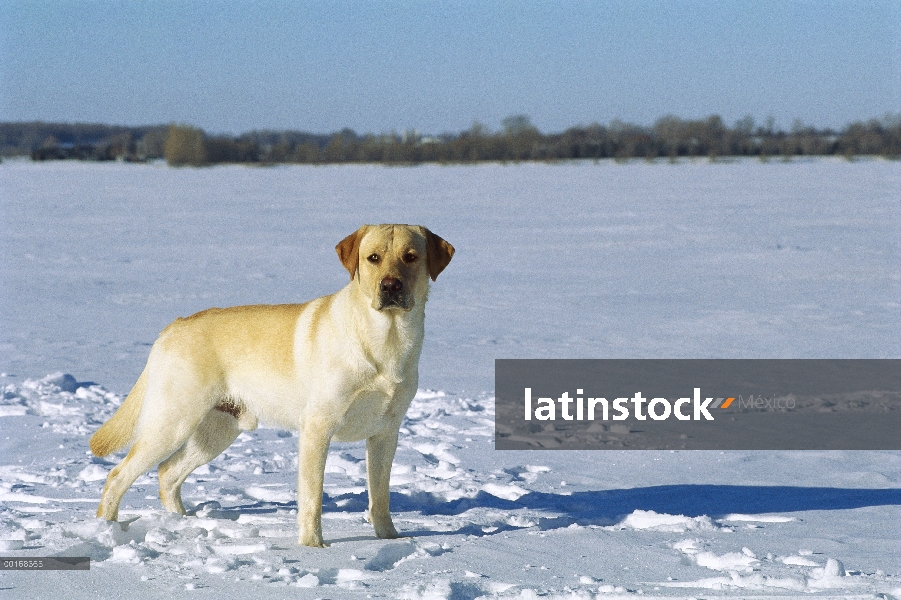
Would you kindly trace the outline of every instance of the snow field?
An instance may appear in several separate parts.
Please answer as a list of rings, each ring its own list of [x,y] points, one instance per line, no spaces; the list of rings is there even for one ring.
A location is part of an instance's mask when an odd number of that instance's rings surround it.
[[[90,572],[0,572],[0,598],[139,598],[564,598],[901,598],[901,455],[897,452],[806,452],[494,451],[493,446],[493,362],[495,358],[876,358],[900,356],[901,162],[839,160],[662,164],[612,162],[396,168],[378,166],[178,169],[154,165],[7,162],[0,164],[0,457],[0,555],[91,555]],[[120,525],[93,518],[106,474],[122,455],[97,460],[88,453],[87,438],[110,416],[138,376],[157,333],[172,320],[212,306],[303,301],[340,289],[347,277],[332,248],[365,221],[423,223],[455,245],[458,254],[431,289],[420,375],[421,390],[404,423],[392,475],[392,515],[405,539],[376,540],[366,518],[364,445],[333,444],[327,465],[323,526],[330,547],[319,551],[295,545],[296,435],[266,428],[242,435],[222,456],[194,472],[182,490],[191,516],[170,515],[160,509],[155,471],[141,477],[124,498]]]
[[[330,549],[320,551],[296,546],[294,479],[296,475],[296,436],[269,428],[243,434],[222,456],[193,473],[183,491],[191,516],[168,514],[159,506],[154,472],[142,476],[127,494],[118,524],[92,518],[106,474],[119,458],[99,459],[86,452],[88,435],[115,410],[123,398],[95,384],[79,385],[72,376],[60,374],[3,386],[2,431],[35,431],[32,459],[0,466],[0,549],[20,555],[91,556],[93,569],[79,585],[117,573],[143,582],[141,594],[159,598],[181,589],[198,593],[232,589],[264,597],[277,597],[285,587],[309,589],[333,597],[355,597],[359,594],[404,598],[509,597],[591,598],[648,595],[679,597],[687,590],[777,596],[797,593],[868,597],[901,588],[900,576],[852,562],[853,554],[832,544],[792,546],[795,534],[809,535],[810,513],[686,515],[636,508],[623,515],[595,503],[579,475],[544,464],[512,464],[505,456],[560,462],[554,453],[492,452],[493,399],[421,390],[407,415],[392,476],[392,507],[398,529],[407,537],[392,541],[376,540],[366,519],[365,470],[362,444],[334,444],[327,463],[323,528]],[[27,597],[40,597],[40,589],[29,587],[26,573],[4,572],[0,582],[10,582]],[[609,452],[610,458],[634,463],[635,453]],[[640,550],[648,566],[638,565],[630,554]],[[60,582],[79,577],[71,574],[54,574]],[[484,455],[480,462],[467,458],[472,454]]]

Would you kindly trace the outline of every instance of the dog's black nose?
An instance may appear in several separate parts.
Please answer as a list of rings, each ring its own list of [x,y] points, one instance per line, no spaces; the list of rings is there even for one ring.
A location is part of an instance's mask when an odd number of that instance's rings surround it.
[[[401,291],[403,287],[401,280],[391,277],[385,277],[381,282],[381,291],[384,293],[397,293]]]

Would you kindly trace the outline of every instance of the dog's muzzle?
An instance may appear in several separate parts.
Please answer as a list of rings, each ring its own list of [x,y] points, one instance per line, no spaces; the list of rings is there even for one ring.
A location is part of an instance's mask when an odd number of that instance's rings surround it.
[[[392,308],[399,308],[405,310],[410,310],[413,306],[412,296],[405,290],[402,280],[392,277],[384,277],[380,283],[378,299],[376,309],[380,310]]]

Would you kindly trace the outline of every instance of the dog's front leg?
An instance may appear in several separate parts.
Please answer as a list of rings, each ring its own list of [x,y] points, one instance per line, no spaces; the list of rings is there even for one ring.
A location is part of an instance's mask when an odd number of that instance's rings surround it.
[[[298,461],[298,508],[297,519],[299,530],[299,544],[316,547],[325,547],[322,535],[321,521],[324,473],[332,429],[323,423],[305,423],[300,430]]]
[[[390,473],[398,442],[398,427],[389,427],[378,434],[367,439],[366,453],[367,457],[367,474],[369,490],[369,520],[373,524],[377,537],[385,539],[393,539],[399,537],[390,515],[389,498],[389,491]]]

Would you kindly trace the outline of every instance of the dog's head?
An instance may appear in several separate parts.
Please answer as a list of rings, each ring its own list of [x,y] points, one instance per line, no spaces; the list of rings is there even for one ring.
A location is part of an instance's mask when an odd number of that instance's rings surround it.
[[[396,309],[407,311],[415,306],[417,300],[424,302],[427,295],[429,277],[434,281],[450,261],[454,253],[453,246],[424,227],[405,225],[365,225],[341,241],[336,247],[340,260],[350,274],[352,282],[356,277],[363,292],[372,298],[371,307],[379,311]]]

